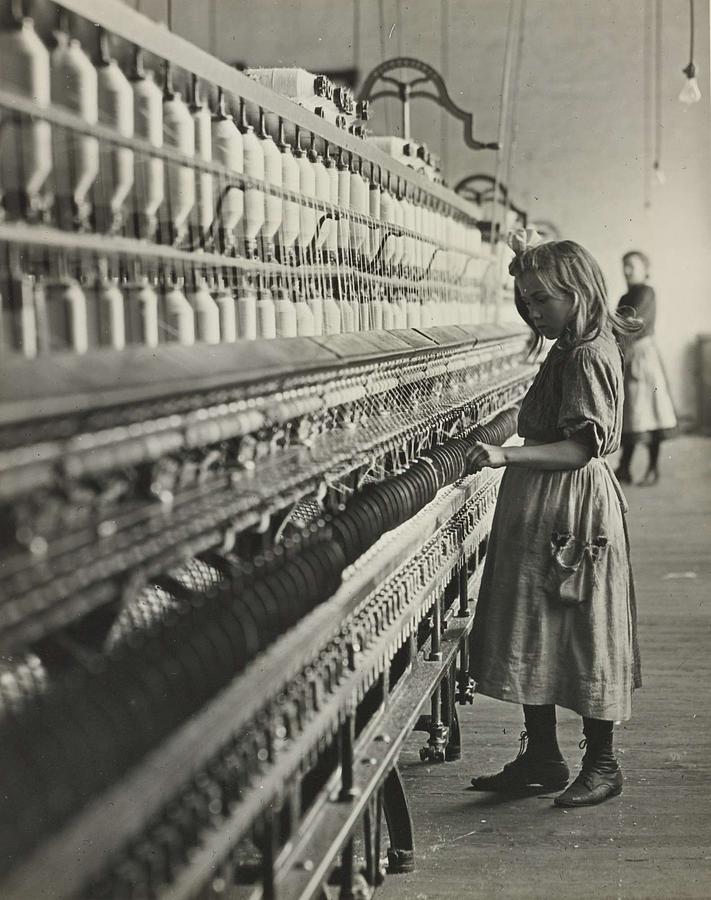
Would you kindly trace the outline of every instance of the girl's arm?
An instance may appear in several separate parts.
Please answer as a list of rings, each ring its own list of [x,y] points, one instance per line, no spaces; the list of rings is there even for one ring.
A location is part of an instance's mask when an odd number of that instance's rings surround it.
[[[478,442],[468,456],[469,472],[476,472],[485,467],[517,466],[545,470],[572,470],[584,467],[592,457],[592,449],[584,442],[572,438],[556,442],[536,445],[502,447]]]

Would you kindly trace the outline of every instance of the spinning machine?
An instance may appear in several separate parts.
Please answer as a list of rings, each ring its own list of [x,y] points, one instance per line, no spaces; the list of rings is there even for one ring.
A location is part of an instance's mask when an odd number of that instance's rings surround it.
[[[472,701],[467,642],[499,473],[467,474],[467,451],[474,440],[502,443],[515,431],[516,405],[532,378],[525,332],[500,323],[501,270],[496,248],[481,242],[475,205],[384,152],[366,131],[367,105],[321,77],[299,70],[235,71],[115,1],[2,2],[0,41],[0,303],[1,309],[0,478],[0,772],[0,895],[6,899],[367,897],[385,875],[414,866],[413,828],[397,766],[399,749],[414,728],[425,730],[422,759],[446,762],[460,755],[457,705]]]

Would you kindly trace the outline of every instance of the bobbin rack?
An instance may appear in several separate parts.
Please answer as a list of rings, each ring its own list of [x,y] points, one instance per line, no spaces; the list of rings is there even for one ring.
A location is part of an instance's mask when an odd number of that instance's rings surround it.
[[[501,249],[481,241],[477,207],[446,188],[438,174],[390,157],[367,133],[367,107],[324,78],[298,70],[235,71],[117,1],[0,2],[0,307],[2,311],[0,402],[0,772],[0,895],[4,898],[340,898],[369,896],[385,876],[414,866],[413,826],[396,760],[412,730],[424,730],[423,760],[446,763],[461,754],[456,705],[472,701],[467,642],[498,481],[497,472],[467,473],[472,442],[504,443],[515,431],[516,405],[533,377],[526,335],[502,312],[507,286]]]

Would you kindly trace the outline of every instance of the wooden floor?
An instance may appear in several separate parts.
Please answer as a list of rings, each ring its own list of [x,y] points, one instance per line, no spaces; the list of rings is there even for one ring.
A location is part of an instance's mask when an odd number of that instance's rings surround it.
[[[617,749],[626,780],[623,795],[599,807],[567,812],[552,806],[552,795],[509,800],[465,790],[472,774],[495,771],[517,753],[522,712],[514,705],[477,697],[473,706],[461,710],[464,750],[462,761],[437,765],[421,763],[417,752],[424,736],[414,734],[400,760],[415,819],[417,868],[413,874],[388,876],[380,894],[383,900],[438,900],[444,898],[560,898],[566,900],[711,898],[711,439],[683,437],[663,445],[663,478],[656,488],[628,488],[633,558],[637,583],[644,687],[635,697],[633,719],[617,728]],[[580,721],[573,713],[559,711],[560,744],[572,768],[578,769]],[[636,469],[645,464],[640,450]]]

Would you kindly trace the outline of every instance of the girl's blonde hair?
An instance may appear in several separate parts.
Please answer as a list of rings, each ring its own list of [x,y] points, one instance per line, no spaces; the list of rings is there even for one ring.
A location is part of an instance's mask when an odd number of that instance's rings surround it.
[[[602,272],[597,262],[585,248],[573,241],[566,240],[543,243],[525,250],[514,258],[509,267],[509,273],[516,277],[528,272],[535,272],[545,289],[550,295],[571,297],[574,303],[573,313],[562,338],[564,344],[570,347],[592,340],[599,335],[605,324],[609,321],[615,334],[619,336],[637,331],[643,323],[632,316],[623,316],[609,310],[607,300],[607,290]],[[517,285],[515,291],[515,302],[518,312],[536,335],[536,348],[541,346],[543,339],[528,315],[527,309]]]

